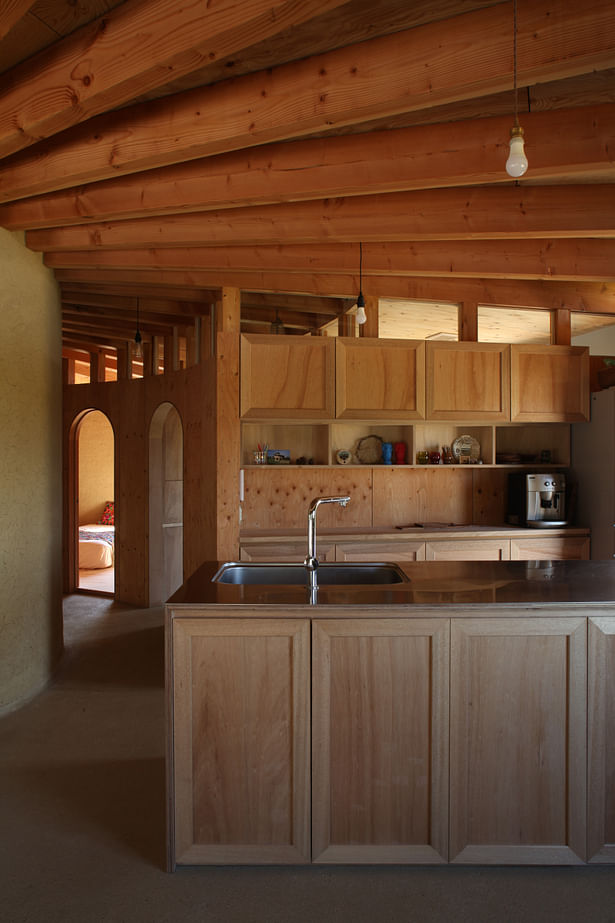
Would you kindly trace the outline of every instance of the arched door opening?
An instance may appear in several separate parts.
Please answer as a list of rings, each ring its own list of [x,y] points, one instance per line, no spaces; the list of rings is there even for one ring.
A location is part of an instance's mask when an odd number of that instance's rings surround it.
[[[77,561],[78,574],[77,585],[78,590],[113,595],[115,591],[115,452],[113,428],[106,414],[97,410],[89,410],[80,418],[76,430],[76,449],[75,486]]]
[[[171,403],[163,403],[154,412],[150,426],[149,443],[149,605],[163,604],[183,582],[183,427],[178,411]]]

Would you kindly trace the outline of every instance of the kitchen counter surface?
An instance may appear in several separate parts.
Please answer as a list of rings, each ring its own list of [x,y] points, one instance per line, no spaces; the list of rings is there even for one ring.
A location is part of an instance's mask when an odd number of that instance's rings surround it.
[[[499,538],[589,535],[589,529],[585,527],[572,526],[540,528],[515,526],[510,524],[488,525],[466,524],[462,525],[444,522],[411,523],[397,527],[365,527],[350,529],[334,529],[318,526],[318,537],[338,541],[352,541],[362,537],[367,537],[384,540],[398,540],[402,538],[420,539],[445,538],[444,533],[449,533],[456,538],[466,538],[481,537]],[[287,539],[301,540],[306,538],[306,528],[300,529],[268,530],[242,530],[240,537],[241,543],[256,543]]]
[[[310,604],[307,587],[277,586],[243,586],[219,584],[211,581],[222,562],[208,562],[202,565],[167,602],[170,607],[265,607],[275,614],[275,607],[281,607],[280,614],[287,614],[288,606],[312,610],[327,606],[339,607],[341,616],[353,614],[362,609],[373,615],[376,607],[384,616],[388,607],[415,607],[423,612],[427,609],[446,616],[452,607],[471,610],[480,616],[481,610],[493,612],[493,606],[538,608],[557,613],[591,606],[594,613],[599,614],[599,610],[615,614],[615,562],[609,561],[490,561],[453,562],[445,561],[405,562],[398,564],[408,578],[408,583],[387,585],[320,587],[317,605]],[[231,614],[242,615],[242,608],[234,610]]]

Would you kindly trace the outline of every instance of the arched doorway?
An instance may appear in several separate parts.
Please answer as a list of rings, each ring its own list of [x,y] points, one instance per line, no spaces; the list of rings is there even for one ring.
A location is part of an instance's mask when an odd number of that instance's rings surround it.
[[[183,429],[181,419],[175,407],[169,403],[163,403],[156,409],[151,420],[149,439],[149,605],[159,605],[166,601],[183,582]]]
[[[97,410],[89,410],[82,415],[76,424],[75,513],[77,552],[77,586],[78,590],[113,595],[115,590],[115,442],[113,427],[105,413]]]

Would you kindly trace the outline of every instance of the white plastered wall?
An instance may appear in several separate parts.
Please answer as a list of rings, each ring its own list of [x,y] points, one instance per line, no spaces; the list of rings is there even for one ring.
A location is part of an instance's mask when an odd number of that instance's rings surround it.
[[[62,543],[61,366],[61,318],[59,292],[52,273],[44,266],[40,255],[26,249],[22,235],[0,228],[0,343],[3,351],[0,361],[0,585],[3,591],[0,606],[0,714],[21,705],[47,684],[62,650],[61,547]]]

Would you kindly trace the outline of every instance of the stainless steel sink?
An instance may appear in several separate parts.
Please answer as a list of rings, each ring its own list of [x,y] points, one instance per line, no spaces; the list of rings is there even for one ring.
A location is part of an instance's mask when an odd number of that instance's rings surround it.
[[[304,564],[296,563],[225,563],[216,573],[213,580],[218,583],[245,585],[302,585],[309,586],[309,573]],[[393,563],[383,562],[364,562],[359,563],[321,563],[316,570],[316,583],[321,586],[349,585],[394,584],[406,582],[408,578],[398,566]]]

